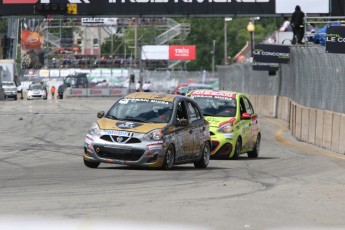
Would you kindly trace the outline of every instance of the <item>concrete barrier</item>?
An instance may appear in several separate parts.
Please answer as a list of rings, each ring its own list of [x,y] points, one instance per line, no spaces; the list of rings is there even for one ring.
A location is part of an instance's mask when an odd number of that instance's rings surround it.
[[[306,107],[298,104],[288,98],[284,97],[277,98],[274,96],[264,96],[250,95],[249,97],[253,105],[256,112],[261,115],[271,117],[275,117],[287,121],[289,124],[289,128],[292,134],[297,139],[326,149],[341,154],[345,154],[345,128],[345,114],[329,111]]]

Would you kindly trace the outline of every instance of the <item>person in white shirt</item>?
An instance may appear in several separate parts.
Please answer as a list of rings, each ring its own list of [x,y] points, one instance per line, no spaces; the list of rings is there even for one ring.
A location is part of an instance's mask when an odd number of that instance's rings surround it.
[[[141,91],[140,88],[140,81],[138,81],[135,88],[136,90],[136,92],[140,92]]]
[[[289,18],[288,17],[284,17],[284,22],[282,26],[280,27],[279,31],[282,32],[292,31],[292,29]]]
[[[151,85],[150,81],[148,81],[144,83],[143,86],[143,91],[146,92],[150,92],[151,90]]]

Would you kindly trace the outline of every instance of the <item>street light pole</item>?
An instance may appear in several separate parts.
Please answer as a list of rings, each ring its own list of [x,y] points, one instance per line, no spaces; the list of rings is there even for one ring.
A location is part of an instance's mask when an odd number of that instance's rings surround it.
[[[215,71],[214,73],[215,69],[215,40],[213,40],[212,53],[212,77],[215,77]]]
[[[250,34],[251,44],[251,57],[253,57],[254,43],[254,38],[253,33],[254,35],[255,27],[253,21],[250,21],[247,26],[247,29]]]
[[[227,65],[228,64],[227,49],[227,33],[228,21],[230,21],[233,19],[231,18],[226,17],[224,20],[224,65]]]

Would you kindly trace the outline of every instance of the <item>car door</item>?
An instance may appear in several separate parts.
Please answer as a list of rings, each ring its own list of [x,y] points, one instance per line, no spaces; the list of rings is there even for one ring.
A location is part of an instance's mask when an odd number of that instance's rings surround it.
[[[242,138],[242,149],[245,150],[248,148],[251,136],[251,120],[249,119],[243,119],[243,114],[248,112],[247,109],[245,101],[245,97],[241,96],[240,99],[240,119],[241,131],[240,131]]]
[[[187,101],[187,109],[189,116],[190,127],[190,131],[189,132],[193,140],[193,153],[192,158],[200,158],[200,157],[202,153],[202,149],[204,145],[205,135],[205,129],[206,129],[204,120],[199,109],[195,103],[191,101]]]
[[[193,136],[189,133],[191,133],[191,130],[188,119],[189,119],[185,100],[180,100],[182,101],[177,102],[176,115],[175,119],[176,127],[175,136],[176,160],[177,162],[181,161],[185,161],[187,160],[192,156],[193,152]],[[184,119],[188,121],[188,125],[176,125],[180,122],[178,121],[184,120]]]
[[[259,126],[258,125],[258,117],[256,113],[255,114],[254,109],[249,99],[245,97],[243,97],[244,103],[245,104],[247,113],[248,113],[251,115],[250,126],[250,135],[248,143],[248,147],[252,148],[255,143],[255,140],[256,136],[258,133]]]

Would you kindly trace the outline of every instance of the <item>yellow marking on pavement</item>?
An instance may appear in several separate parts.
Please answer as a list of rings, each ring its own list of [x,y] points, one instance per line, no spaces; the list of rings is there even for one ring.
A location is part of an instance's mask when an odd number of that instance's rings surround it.
[[[298,143],[294,143],[282,137],[282,133],[288,129],[286,126],[280,123],[273,119],[271,119],[269,120],[277,126],[278,126],[278,130],[275,134],[275,139],[280,143],[294,148],[305,152],[314,154],[321,155],[329,157],[338,159],[345,160],[345,156],[340,154],[336,155],[337,153],[332,154],[317,150],[315,148],[307,146],[302,146],[302,144],[297,142]]]

